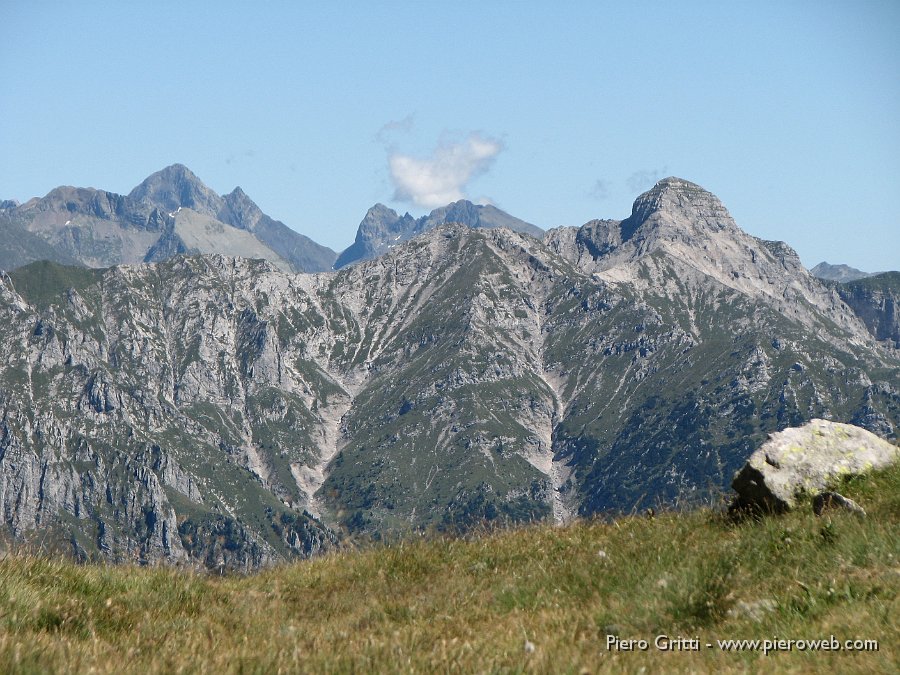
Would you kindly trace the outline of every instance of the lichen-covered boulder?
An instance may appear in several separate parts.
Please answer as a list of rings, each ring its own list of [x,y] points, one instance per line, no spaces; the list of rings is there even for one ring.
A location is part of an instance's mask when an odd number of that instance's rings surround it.
[[[843,476],[856,475],[888,466],[900,461],[900,448],[859,427],[814,418],[806,425],[771,434],[768,440],[754,452],[741,470],[735,475],[732,486],[738,494],[736,506],[775,511],[785,511],[795,507],[799,496],[804,493],[815,495],[825,490]]]

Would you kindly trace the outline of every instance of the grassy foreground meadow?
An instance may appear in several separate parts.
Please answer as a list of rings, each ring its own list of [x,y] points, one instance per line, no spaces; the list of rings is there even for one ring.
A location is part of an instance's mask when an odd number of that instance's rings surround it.
[[[61,559],[6,553],[0,562],[0,672],[654,672],[900,672],[897,641],[900,634],[900,468],[849,481],[840,489],[867,509],[865,520],[841,511],[815,518],[808,506],[794,513],[735,524],[714,511],[623,518],[614,523],[580,522],[564,527],[539,525],[458,539],[423,540],[340,553],[243,577],[220,577],[182,570],[78,565]],[[878,651],[799,651],[725,650],[716,641],[732,639],[829,639],[832,634],[842,646],[845,640],[878,640]],[[615,650],[614,638],[621,647],[629,640],[647,640],[647,649]],[[677,649],[659,650],[653,642],[662,634]]]

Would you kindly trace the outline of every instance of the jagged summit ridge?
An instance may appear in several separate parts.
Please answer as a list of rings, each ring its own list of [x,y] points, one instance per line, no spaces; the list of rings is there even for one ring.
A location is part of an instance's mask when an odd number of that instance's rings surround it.
[[[393,210],[379,203],[370,208],[359,226],[354,244],[343,251],[335,263],[335,269],[382,255],[398,244],[420,234],[427,232],[443,224],[453,222],[477,229],[487,229],[503,227],[538,238],[543,237],[543,229],[521,220],[491,205],[478,205],[466,200],[460,200],[436,209],[429,214],[416,219],[407,213],[401,217]]]

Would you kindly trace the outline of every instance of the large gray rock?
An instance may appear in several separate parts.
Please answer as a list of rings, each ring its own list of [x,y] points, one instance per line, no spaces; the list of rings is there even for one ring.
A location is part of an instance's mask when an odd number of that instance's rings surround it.
[[[806,425],[771,434],[768,440],[754,452],[744,466],[735,476],[732,485],[738,495],[738,505],[776,511],[788,510],[796,506],[798,498],[803,494],[819,494],[843,476],[860,474],[886,467],[900,461],[900,448],[859,427],[814,418]]]

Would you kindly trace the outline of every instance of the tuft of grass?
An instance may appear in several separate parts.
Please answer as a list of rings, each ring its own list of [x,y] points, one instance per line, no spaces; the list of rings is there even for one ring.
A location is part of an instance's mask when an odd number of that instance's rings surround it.
[[[581,521],[562,528],[541,524],[456,538],[426,538],[340,552],[246,576],[215,576],[175,569],[79,565],[59,559],[10,552],[0,559],[0,672],[431,672],[435,671],[490,672],[756,672],[898,672],[897,638],[900,633],[900,467],[844,483],[840,491],[865,506],[866,519],[836,511],[817,519],[808,504],[792,513],[734,523],[721,513],[705,510],[623,518],[614,522]],[[722,639],[814,639],[878,639],[879,651],[725,651],[704,646]],[[652,645],[657,635],[698,639],[701,650],[659,651]],[[648,650],[622,651],[607,649],[609,637],[649,641]]]

